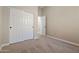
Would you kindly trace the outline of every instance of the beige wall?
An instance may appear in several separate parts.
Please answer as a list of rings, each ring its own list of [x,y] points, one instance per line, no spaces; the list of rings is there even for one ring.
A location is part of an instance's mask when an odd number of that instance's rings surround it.
[[[38,10],[38,16],[42,16],[42,9],[44,9],[39,7]]]
[[[2,7],[0,7],[0,46],[2,42],[1,43],[2,39]]]
[[[9,42],[9,9],[5,7],[2,7],[2,16],[1,14],[2,18],[2,33],[1,36],[2,34],[2,39],[1,44],[4,44]]]
[[[77,43],[79,43],[79,7],[71,7],[73,6],[69,7],[64,7],[66,6],[59,7],[61,6],[57,7],[54,7],[50,6],[52,7],[47,7],[43,8],[43,15],[46,15],[47,19],[47,34],[60,38],[66,40],[71,41]]]
[[[0,30],[0,42],[1,44],[0,45],[4,44],[9,43],[9,9],[7,7],[3,7],[2,8],[0,7],[0,23],[1,25],[0,25],[0,29],[1,29],[1,26],[2,26],[2,31]],[[18,9],[26,11],[26,12],[32,13],[34,15],[34,32],[36,33],[34,35],[36,37],[37,34],[37,17],[38,17],[38,7],[35,6],[26,6],[27,7],[23,6],[24,7],[16,6],[16,7],[11,7],[11,8],[17,8]],[[1,17],[3,18],[1,19]],[[1,32],[3,33],[1,34]],[[1,38],[2,35],[2,38]],[[1,14],[2,13],[2,14]],[[1,23],[2,23],[2,24]]]

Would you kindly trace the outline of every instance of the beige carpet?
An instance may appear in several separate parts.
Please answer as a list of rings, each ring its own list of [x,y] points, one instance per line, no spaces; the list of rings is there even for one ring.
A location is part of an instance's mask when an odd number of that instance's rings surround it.
[[[70,53],[75,53],[73,52],[77,53],[76,52],[78,53],[79,51],[79,47],[78,47],[71,45],[68,44],[57,40],[53,39],[52,39],[44,36],[40,37],[40,39],[35,40],[31,39],[33,40],[27,40],[22,42],[14,43],[16,44],[11,44],[8,46],[3,47],[2,50],[4,50],[0,52],[7,52],[10,53],[8,52],[13,53],[28,53],[26,52],[31,53],[65,53],[63,52]]]

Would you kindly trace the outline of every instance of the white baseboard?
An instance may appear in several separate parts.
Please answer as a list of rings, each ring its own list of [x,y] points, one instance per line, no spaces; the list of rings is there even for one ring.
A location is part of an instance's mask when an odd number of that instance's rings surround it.
[[[7,46],[11,43],[4,43],[6,44],[2,44],[0,47],[0,50],[2,50],[2,47]]]
[[[78,46],[79,48],[79,44],[77,43],[76,43],[66,40],[55,37],[48,35],[46,36],[50,38],[51,38],[62,41],[63,42],[76,46]]]

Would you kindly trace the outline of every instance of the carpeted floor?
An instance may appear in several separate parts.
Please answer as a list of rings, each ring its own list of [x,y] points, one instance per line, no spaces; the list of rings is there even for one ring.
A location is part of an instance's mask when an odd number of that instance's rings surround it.
[[[43,36],[41,37],[40,38],[40,39],[35,40],[31,39],[33,40],[27,40],[22,42],[14,43],[16,44],[11,44],[8,46],[3,47],[2,50],[4,50],[0,52],[14,53],[78,53],[79,51],[79,47],[74,46],[60,41],[53,39]]]

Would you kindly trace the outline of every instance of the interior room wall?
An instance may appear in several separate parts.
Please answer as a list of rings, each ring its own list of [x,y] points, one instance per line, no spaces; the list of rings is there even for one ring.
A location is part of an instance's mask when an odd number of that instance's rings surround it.
[[[46,15],[47,21],[47,34],[55,37],[63,39],[63,40],[67,40],[72,42],[77,43],[79,44],[79,7],[77,6],[72,7],[74,6],[49,6],[44,8],[43,9],[43,15]]]
[[[2,31],[3,29],[2,34],[2,38],[3,36],[2,40],[2,44],[10,43],[9,42],[9,9],[6,7],[2,7]]]
[[[38,7],[38,16],[42,16],[42,10],[43,8]]]
[[[2,39],[2,7],[0,7],[0,46],[2,42],[1,43]]]

